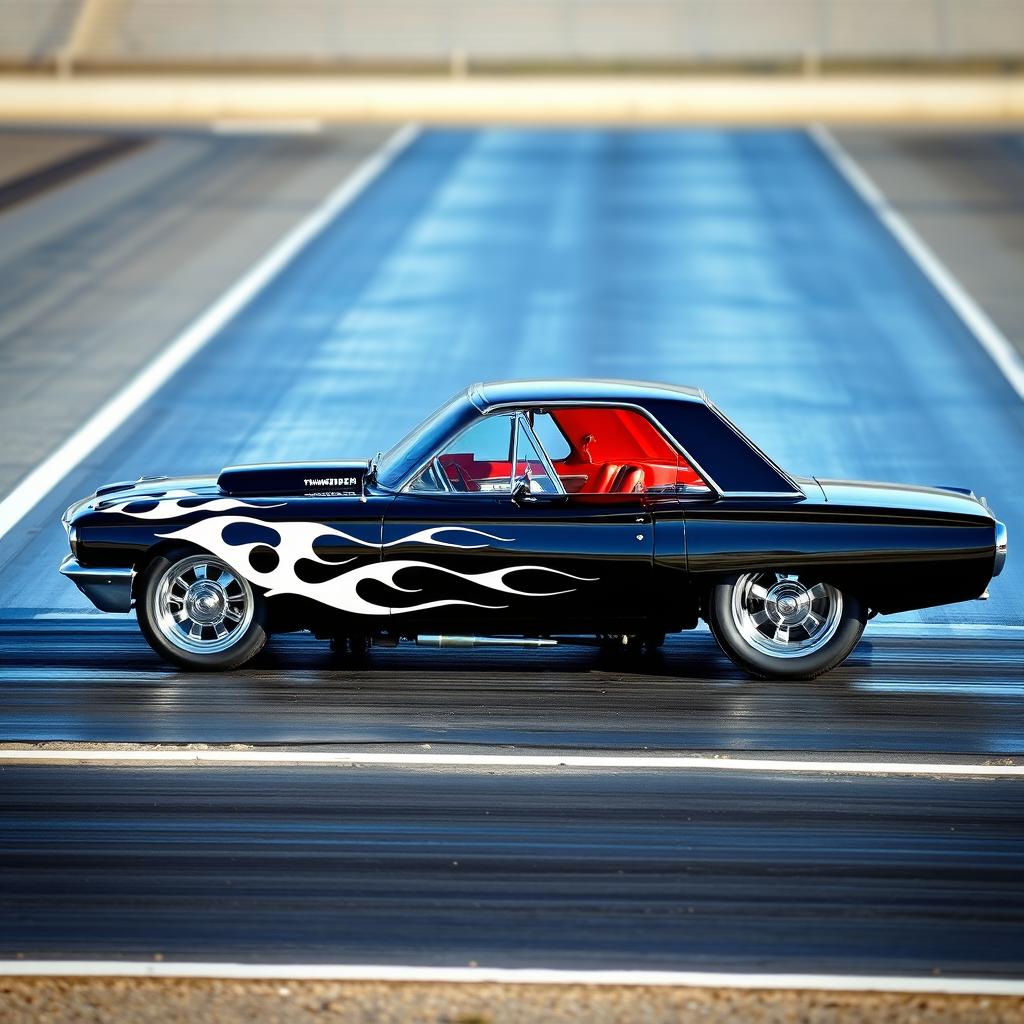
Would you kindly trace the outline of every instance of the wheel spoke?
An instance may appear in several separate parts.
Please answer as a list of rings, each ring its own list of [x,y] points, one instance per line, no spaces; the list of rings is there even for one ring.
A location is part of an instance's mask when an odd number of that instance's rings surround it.
[[[811,587],[806,586],[797,575],[770,570],[750,573],[740,577],[733,587],[730,602],[733,621],[743,640],[752,648],[772,658],[783,659],[803,659],[821,650],[833,640],[842,621],[843,609],[843,594],[826,583],[820,582]]]
[[[155,597],[154,624],[166,639],[180,649],[196,654],[212,654],[227,650],[245,633],[252,619],[254,597],[248,583],[221,560],[211,555],[194,555],[181,559],[170,568],[160,583]]]

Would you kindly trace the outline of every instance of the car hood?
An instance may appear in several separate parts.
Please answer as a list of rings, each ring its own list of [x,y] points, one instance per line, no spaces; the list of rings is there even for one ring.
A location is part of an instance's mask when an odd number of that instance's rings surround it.
[[[964,488],[899,484],[883,482],[839,480],[815,478],[829,504],[853,508],[889,509],[898,512],[921,513],[940,516],[960,516],[965,515],[986,519],[994,518],[991,511],[972,491]]]
[[[158,499],[188,495],[205,496],[218,493],[216,477],[211,476],[183,476],[179,477],[144,477],[134,481],[121,481],[108,483],[97,488],[96,492],[70,506],[64,515],[64,520],[69,521],[79,512],[88,509],[105,510],[124,503],[137,500]]]
[[[367,460],[340,460],[326,462],[263,464],[237,466],[225,468],[218,477],[217,484],[225,494],[240,496],[315,495],[354,495],[362,493],[368,468]]]

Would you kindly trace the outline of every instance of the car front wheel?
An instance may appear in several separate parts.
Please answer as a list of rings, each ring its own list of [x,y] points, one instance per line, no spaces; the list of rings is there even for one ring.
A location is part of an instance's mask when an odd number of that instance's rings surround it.
[[[798,575],[769,571],[745,573],[713,587],[708,606],[708,621],[717,642],[734,663],[751,673],[768,678],[810,679],[837,666],[846,659],[859,640],[864,630],[866,611],[861,602],[828,583]]]
[[[254,657],[267,641],[264,598],[223,561],[209,554],[194,550],[176,552],[154,558],[142,574],[136,607],[140,628],[152,648],[164,658],[184,668],[200,670],[222,670],[237,667]]]

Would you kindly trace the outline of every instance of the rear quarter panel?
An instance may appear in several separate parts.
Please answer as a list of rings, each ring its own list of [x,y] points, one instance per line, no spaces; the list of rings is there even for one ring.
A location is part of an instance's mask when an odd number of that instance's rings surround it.
[[[882,507],[874,508],[808,501],[771,504],[731,500],[703,507],[691,505],[685,510],[687,571],[695,586],[729,574],[760,569],[807,571],[864,600],[872,609],[885,613],[933,606],[977,598],[991,579],[994,553],[994,528],[992,519],[981,515]]]

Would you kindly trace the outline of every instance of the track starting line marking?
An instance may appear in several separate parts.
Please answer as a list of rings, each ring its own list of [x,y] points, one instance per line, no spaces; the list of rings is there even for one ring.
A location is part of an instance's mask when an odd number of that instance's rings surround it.
[[[966,977],[723,972],[699,971],[521,969],[490,967],[429,967],[409,965],[318,964],[80,960],[0,960],[0,975],[239,979],[370,981],[457,983],[492,983],[522,985],[576,985],[726,988],[748,989],[880,992],[1010,996],[1024,996],[1024,980]]]
[[[475,754],[359,751],[329,752],[287,750],[89,749],[0,749],[0,765],[17,763],[159,765],[290,765],[324,767],[371,766],[440,767],[569,768],[655,769],[677,771],[703,770],[784,773],[990,777],[1024,777],[1024,764],[972,763],[942,763],[854,760],[816,760],[696,756]]]

